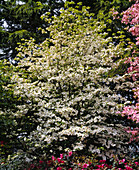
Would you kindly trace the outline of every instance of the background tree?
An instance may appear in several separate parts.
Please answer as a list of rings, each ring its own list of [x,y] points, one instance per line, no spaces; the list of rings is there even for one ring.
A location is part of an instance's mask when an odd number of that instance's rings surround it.
[[[119,12],[123,12],[125,10],[129,7],[130,7],[133,2],[129,2],[129,0],[109,0],[111,1],[103,0],[82,0],[80,1],[81,3],[82,1],[83,5],[88,6],[90,7],[89,11],[93,13],[94,13],[95,18],[96,18],[105,22],[106,25],[107,23],[107,27],[105,31],[109,30],[109,36],[112,36],[112,33],[116,33],[118,31],[123,31],[122,25],[120,21],[121,20],[113,20],[110,10],[114,8],[115,9]],[[75,3],[79,2],[78,0],[73,0]],[[128,34],[127,34],[128,36],[130,35]],[[110,30],[111,28],[111,32]]]
[[[40,16],[44,13],[49,11],[52,15],[57,14],[55,15],[59,15],[59,9],[64,6],[64,2],[63,0],[59,1],[55,0],[56,1],[47,0],[47,1],[21,0],[22,1],[16,0],[14,1],[10,0],[6,1],[2,0],[0,3],[1,10],[0,11],[0,32],[1,40],[0,47],[2,51],[3,49],[3,53],[1,53],[1,57],[5,57],[5,55],[8,57],[14,58],[16,56],[17,52],[14,47],[17,47],[17,43],[18,41],[19,43],[22,38],[28,38],[33,37],[39,42],[43,41],[46,36],[47,38],[48,34],[46,35],[40,36],[40,31],[37,29],[41,26],[42,27],[46,27],[46,23],[41,20],[40,21]],[[125,9],[129,6],[129,1],[127,0],[121,1],[117,0],[109,1],[102,1],[104,0],[98,1],[83,1],[83,5],[90,6],[90,12],[94,12],[96,18],[97,17],[100,19],[108,20],[108,17],[110,8],[115,7],[120,11],[124,10]],[[111,19],[109,17],[109,24],[107,23],[109,26],[108,28],[112,29],[112,32],[116,32],[117,29],[121,29],[121,25],[120,27],[118,20],[111,23]],[[75,1],[73,2],[77,2],[79,1]]]
[[[11,1],[13,0],[7,0],[9,1],[2,0],[0,3],[0,37],[1,35],[0,43],[0,47],[4,54],[1,54],[1,57],[5,56],[13,58],[16,56],[17,52],[15,49],[17,47],[17,43],[18,41],[19,43],[22,38],[27,38],[34,37],[35,39],[38,43],[43,41],[45,36],[46,37],[48,36],[48,34],[41,36],[40,37],[41,31],[37,30],[40,26],[43,27],[41,28],[46,27],[46,23],[42,20],[41,21],[40,16],[46,12],[50,11],[52,15],[57,15],[59,14],[59,10],[63,5],[64,4],[62,0],[60,1],[55,0],[53,1],[49,0],[45,1],[41,0],[42,1],[26,0],[20,0],[22,1],[17,0]]]

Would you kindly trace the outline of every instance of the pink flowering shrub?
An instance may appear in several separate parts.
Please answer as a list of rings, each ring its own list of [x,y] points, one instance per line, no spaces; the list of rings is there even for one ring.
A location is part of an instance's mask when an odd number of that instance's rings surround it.
[[[128,31],[132,33],[132,35],[137,37],[136,40],[137,40],[136,45],[139,45],[139,11],[138,13],[139,9],[139,1],[137,0],[135,2],[135,4],[134,4],[121,14],[123,15],[122,17],[122,21],[120,22],[127,24],[125,25],[130,25],[127,27]],[[120,18],[119,13],[118,11],[115,11],[115,9],[112,9],[113,20],[114,19],[118,19]]]
[[[135,106],[134,105],[130,106],[128,106],[124,107],[124,108],[121,114],[123,115],[121,116],[123,116],[127,115],[129,120],[130,119],[131,119],[137,123],[139,123],[139,87],[133,89],[134,95],[133,97],[135,98],[137,102]],[[137,57],[130,57],[124,62],[126,63],[130,63],[130,66],[127,71],[128,71],[129,74],[131,74],[131,78],[133,82],[134,80],[134,82],[138,80],[139,78],[139,58]],[[136,131],[129,130],[131,131],[127,131],[127,132],[132,134],[132,139],[129,140],[132,141],[133,139],[138,139],[136,138],[135,138],[134,133]],[[133,54],[137,52],[135,50],[135,52]],[[138,133],[138,128],[137,131]]]
[[[131,32],[133,36],[134,36],[138,37],[135,39],[137,40],[136,45],[139,45],[139,1],[137,0],[136,0],[135,4],[134,4],[129,8],[125,11],[123,12],[122,23],[123,23],[127,24],[125,25],[130,24],[131,28],[129,28],[129,32]]]
[[[133,128],[131,131],[131,128],[127,128],[129,129],[125,129],[126,131],[132,135],[132,137],[131,137],[129,142],[136,141],[138,141],[139,137],[138,135],[139,133],[139,128]]]
[[[120,17],[119,16],[119,12],[117,11],[115,11],[114,7],[111,12],[112,12],[113,17],[114,21],[115,19],[119,19]]]
[[[131,76],[131,77],[133,81],[137,81],[139,78],[139,59],[138,57],[134,57],[134,58],[129,57],[125,62],[126,63],[130,63],[130,67],[128,69],[128,73],[132,73]],[[122,113],[122,116],[127,115],[129,120],[130,119],[131,119],[137,123],[139,122],[139,103],[138,103],[137,102],[135,106],[128,106],[124,107],[124,109]],[[139,91],[139,87],[135,88],[137,89],[133,89],[134,93],[134,99],[135,97],[138,102],[139,102]]]
[[[137,0],[136,0],[135,4],[134,4],[129,8],[125,11],[123,13],[122,23],[129,24],[132,26],[129,30],[132,34],[132,35],[137,37],[136,40],[137,40],[136,45],[139,45],[139,1]],[[133,89],[134,93],[134,98],[136,98],[138,103],[137,102],[135,106],[130,106],[124,107],[124,109],[122,113],[122,116],[127,115],[129,120],[130,119],[131,119],[137,123],[139,123],[139,89],[138,87],[135,89]],[[129,72],[127,73],[132,73],[131,76],[131,77],[133,81],[137,81],[139,78],[139,58],[137,57],[129,57],[126,61],[126,63],[130,63],[130,66],[127,71]],[[127,132],[132,134],[132,138],[129,140],[131,141],[135,139],[137,139],[139,138],[134,136],[137,134],[138,134],[139,130],[137,127],[136,130],[127,130]],[[137,53],[135,50],[133,53]]]
[[[136,121],[137,124],[139,121],[139,110],[138,112],[139,108],[138,106],[137,106],[133,108],[131,107],[133,106],[128,106],[130,107],[124,107],[124,109],[122,113],[122,116],[127,115],[128,115],[128,119],[133,119],[131,120]]]
[[[138,103],[134,106],[128,106],[124,107],[124,109],[121,114],[123,116],[127,115],[129,120],[130,119],[131,119],[137,123],[139,123],[139,103]]]
[[[126,24],[127,26],[128,24],[127,30],[132,33],[132,35],[137,37],[136,40],[137,40],[136,45],[137,45],[139,45],[139,2],[138,0],[134,0],[135,2],[135,4],[134,4],[125,11],[122,14],[122,18],[121,22]],[[132,105],[126,106],[124,107],[122,112],[117,112],[119,113],[123,116],[127,116],[127,119],[131,119],[132,120],[136,123],[139,123],[139,87],[132,89],[134,93],[134,96],[133,96],[136,100],[137,103],[136,104],[131,106]],[[132,57],[128,57],[125,62],[125,63],[130,65],[127,70],[127,72],[129,75],[129,80],[135,82],[139,80],[139,65],[138,50],[135,50],[134,50],[132,54]],[[137,137],[139,129],[137,128],[133,129],[129,128],[125,130],[131,134],[132,134],[132,136],[130,140],[130,142],[134,140],[138,140],[138,137]],[[113,19],[117,19],[121,18],[119,17],[120,15],[118,11],[115,11],[115,9],[112,9],[112,10]],[[133,47],[133,43],[129,42],[130,45],[131,43],[131,48]],[[136,49],[136,47],[135,45],[135,49]]]

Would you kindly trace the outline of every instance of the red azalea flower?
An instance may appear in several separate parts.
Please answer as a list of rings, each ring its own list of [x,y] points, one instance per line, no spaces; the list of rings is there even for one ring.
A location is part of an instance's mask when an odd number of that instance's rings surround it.
[[[52,160],[55,161],[57,159],[53,156],[52,155]]]
[[[133,170],[133,168],[126,166],[126,170]]]
[[[134,163],[137,165],[139,165],[139,163],[137,162]]]
[[[57,158],[58,163],[61,163],[61,158]]]
[[[39,163],[42,164],[44,162],[40,160]]]
[[[49,165],[49,167],[52,163],[52,161],[50,159],[48,162],[47,160],[47,165]]]
[[[60,154],[60,158],[63,159],[63,154]]]
[[[33,164],[31,164],[30,167],[33,168],[36,166]]]
[[[95,165],[99,168],[101,168],[103,166],[101,165]]]
[[[103,163],[107,162],[105,161],[107,160],[101,160],[98,162]]]
[[[4,145],[4,141],[0,141],[2,148]]]
[[[105,166],[110,169],[111,167],[112,169],[112,165],[110,165],[106,164]]]
[[[70,153],[69,151],[69,156],[73,155],[72,154],[72,150]]]
[[[88,163],[90,166],[92,164],[89,160]]]
[[[83,168],[86,168],[90,165],[85,163],[83,166]]]

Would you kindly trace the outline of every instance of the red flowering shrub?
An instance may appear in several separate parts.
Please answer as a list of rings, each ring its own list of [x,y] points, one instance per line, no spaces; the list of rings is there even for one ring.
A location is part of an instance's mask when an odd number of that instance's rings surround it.
[[[130,160],[126,160],[125,158],[120,159],[119,160],[117,156],[114,156],[110,159],[112,160],[98,160],[93,157],[82,156],[78,156],[77,153],[74,152],[73,154],[72,152],[67,154],[66,153],[62,154],[59,155],[61,156],[57,158],[53,156],[52,155],[52,159],[48,161],[39,161],[39,163],[32,164],[23,170],[31,170],[35,169],[46,170],[52,169],[53,170],[72,170],[79,169],[83,170],[88,169],[88,170],[92,169],[103,170],[111,169],[118,170],[134,170],[138,168],[139,162],[135,161],[134,159]]]

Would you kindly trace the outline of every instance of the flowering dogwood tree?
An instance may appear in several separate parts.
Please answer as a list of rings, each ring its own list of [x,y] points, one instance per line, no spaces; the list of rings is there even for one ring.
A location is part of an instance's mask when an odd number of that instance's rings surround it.
[[[80,151],[84,151],[87,153],[95,153],[104,158],[109,157],[114,153],[119,154],[126,154],[133,151],[129,147],[130,134],[125,131],[126,126],[133,123],[129,120],[123,121],[122,117],[116,114],[117,111],[122,110],[121,103],[130,102],[120,94],[119,91],[125,92],[132,88],[136,88],[136,82],[132,82],[127,79],[128,75],[116,75],[110,76],[110,73],[118,69],[123,63],[117,59],[125,56],[123,55],[131,49],[129,48],[123,49],[124,41],[115,46],[110,37],[106,38],[107,34],[100,31],[106,28],[104,24],[93,19],[93,15],[88,12],[87,8],[83,6],[80,11],[80,2],[75,8],[71,7],[68,7],[68,1],[65,4],[65,10],[61,8],[61,12],[60,16],[55,16],[51,19],[49,19],[49,12],[41,17],[50,25],[46,30],[42,30],[42,32],[50,31],[50,38],[39,44],[35,44],[34,39],[24,40],[23,44],[18,48],[19,52],[19,57],[23,58],[18,65],[19,71],[16,71],[11,78],[15,95],[20,95],[22,101],[23,102],[16,106],[18,108],[11,114],[21,117],[24,115],[34,114],[35,115],[29,118],[37,122],[37,128],[25,136],[20,135],[20,141],[26,149],[26,153],[37,155],[49,154],[52,152],[55,154],[67,150]]]

